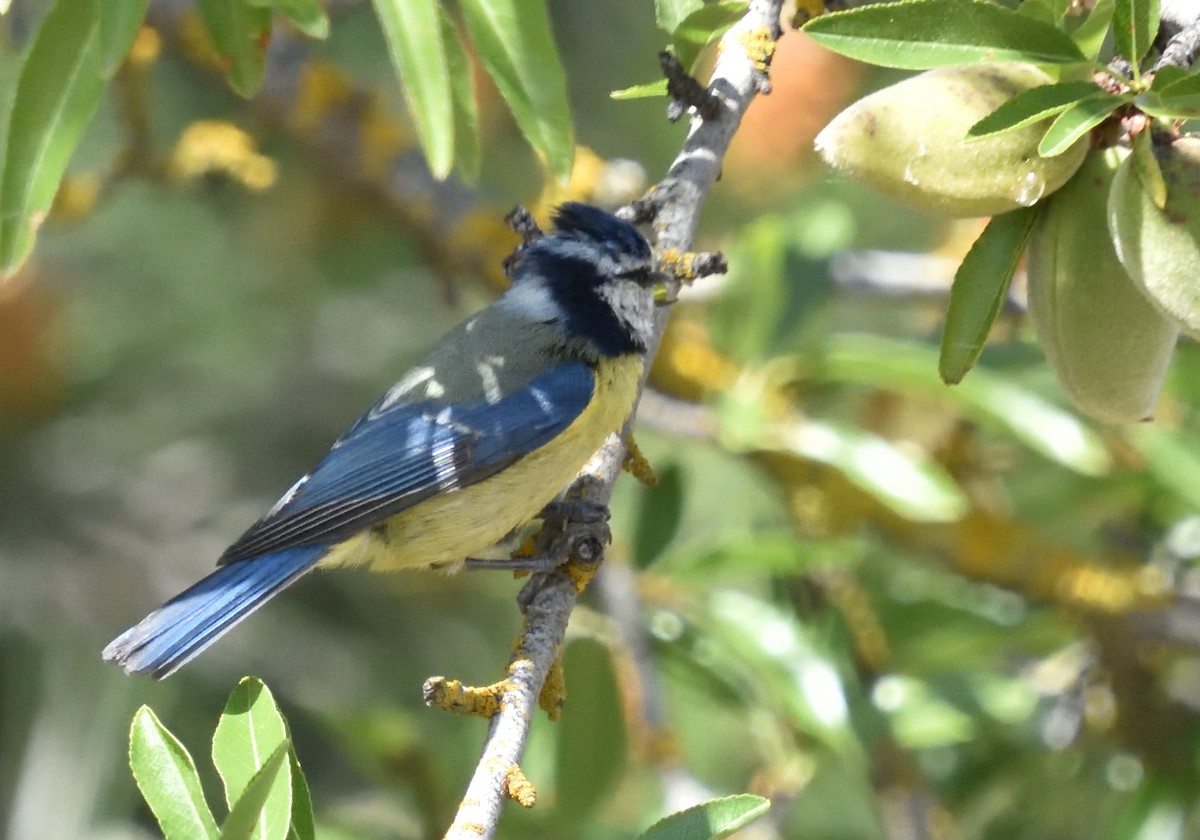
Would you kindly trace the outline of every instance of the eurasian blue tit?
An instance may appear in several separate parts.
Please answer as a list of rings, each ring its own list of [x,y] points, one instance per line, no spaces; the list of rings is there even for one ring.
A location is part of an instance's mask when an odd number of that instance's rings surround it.
[[[382,571],[460,562],[487,549],[536,516],[571,482],[588,459],[626,422],[638,390],[654,320],[654,260],[648,243],[633,226],[602,210],[578,202],[559,207],[551,231],[524,246],[511,269],[512,285],[501,297],[448,333],[334,443],[330,452],[219,558],[217,570],[162,606],[106,646],[102,657],[130,672],[165,677],[193,658],[273,596],[313,568],[359,565]]]

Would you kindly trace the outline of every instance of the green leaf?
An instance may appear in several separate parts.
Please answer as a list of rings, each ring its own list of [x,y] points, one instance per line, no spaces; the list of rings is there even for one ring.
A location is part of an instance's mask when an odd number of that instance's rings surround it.
[[[562,181],[570,177],[574,158],[574,141],[564,71],[556,49],[544,0],[462,0],[461,7],[467,27],[480,58],[508,104],[524,136],[545,158],[551,171]]]
[[[713,645],[725,648],[734,668],[742,673],[759,701],[769,698],[793,727],[848,757],[856,755],[860,746],[850,722],[850,713],[843,681],[833,657],[823,646],[818,631],[806,627],[791,610],[782,608],[776,604],[732,589],[717,589],[709,597],[705,632],[711,637]]]
[[[1044,157],[1054,157],[1066,151],[1080,139],[1112,114],[1115,110],[1132,101],[1132,97],[1115,95],[1104,92],[1098,92],[1087,98],[1077,102],[1062,112],[1049,127],[1038,146],[1038,153]]]
[[[252,677],[243,678],[229,697],[213,736],[212,758],[224,785],[227,802],[232,809],[255,777],[281,745],[288,742],[286,725],[269,690],[260,680]],[[262,816],[253,836],[258,840],[285,840],[290,820],[291,797],[290,774],[283,774],[278,783],[269,787],[270,796],[261,808]]]
[[[166,840],[192,840],[218,837],[217,826],[202,793],[201,784],[192,757],[172,733],[163,726],[149,707],[144,705],[135,712],[131,726],[129,759],[131,769],[138,787],[157,820]]]
[[[289,741],[280,743],[250,780],[236,802],[231,805],[230,811],[221,829],[220,840],[258,840],[262,838],[277,838],[285,840],[287,836],[291,810],[290,796],[290,772],[285,770],[291,746]],[[280,797],[280,791],[289,795]]]
[[[1160,210],[1165,209],[1167,198],[1167,188],[1161,168],[1153,151],[1150,131],[1143,131],[1134,140],[1132,150],[1134,171],[1138,176],[1145,191]]]
[[[435,178],[443,179],[449,175],[454,162],[455,140],[454,107],[447,56],[437,0],[373,0],[394,66],[397,72],[430,170]]]
[[[878,4],[816,17],[802,28],[813,40],[831,50],[869,63],[896,68],[922,70],[941,66],[989,61],[1023,61],[1046,64],[1081,62],[1085,60],[1072,39],[1055,27],[991,3],[978,0],[901,0],[901,2]]]
[[[315,822],[312,804],[311,793],[293,745],[289,753],[289,760],[292,794],[292,803],[290,825],[288,840],[316,840]]]
[[[922,394],[955,407],[982,424],[1001,427],[1031,449],[1056,462],[1084,475],[1104,475],[1111,467],[1111,456],[1103,441],[1075,415],[1052,404],[1041,397],[985,369],[979,369],[954,388],[946,388],[935,372],[935,358],[932,348],[866,335],[844,335],[831,338],[822,351],[819,373],[825,381],[853,382],[877,388]]]
[[[729,0],[725,2],[717,2],[706,5],[687,16],[672,32],[672,45],[675,56],[686,69],[692,70],[704,47],[721,36],[746,14],[747,3],[743,0]]]
[[[742,794],[712,800],[665,817],[639,836],[638,840],[718,840],[749,824],[767,812],[771,806],[769,800],[748,794]]]
[[[230,83],[236,92],[248,98],[256,94],[261,85],[265,67],[265,56],[271,28],[271,9],[254,7],[246,0],[197,0],[200,13],[215,48],[228,63],[227,72]]]
[[[956,273],[943,331],[938,369],[943,381],[949,384],[959,383],[976,362],[1003,302],[1037,215],[1037,207],[1029,207],[994,217],[973,245]]]
[[[667,82],[664,78],[659,80],[614,91],[610,93],[610,98],[618,100],[625,100],[665,96],[667,92]]]
[[[1096,85],[1090,82],[1067,82],[1040,86],[1020,93],[1000,106],[969,129],[968,137],[985,137],[1018,129],[1040,121],[1060,112],[1097,91]]]
[[[953,478],[931,458],[921,451],[899,447],[884,438],[840,424],[821,422],[809,419],[786,427],[775,426],[765,447],[786,452],[836,468],[852,483],[875,498],[902,518],[917,522],[953,522],[961,518],[969,508],[968,500]]]
[[[272,9],[280,13],[308,37],[325,40],[329,34],[329,18],[324,8],[318,0],[246,0],[250,5],[261,8]]]
[[[442,6],[441,15],[442,37],[446,52],[451,88],[454,122],[455,160],[462,178],[469,183],[477,182],[480,174],[481,162],[477,109],[472,84],[472,72],[469,60],[458,29],[449,13]]]
[[[668,33],[673,33],[680,23],[689,15],[702,8],[705,0],[655,0],[655,12],[656,22],[659,27]]]
[[[1115,47],[1118,54],[1128,59],[1133,66],[1134,78],[1138,77],[1138,67],[1151,46],[1157,34],[1159,26],[1159,0],[1115,0],[1115,8],[1113,22],[1113,34]]]
[[[1172,492],[1192,508],[1200,507],[1200,451],[1197,447],[1195,438],[1178,431],[1168,429],[1159,424],[1140,424],[1136,426],[1125,427],[1125,432],[1145,460],[1148,471],[1158,483]]]
[[[31,249],[35,232],[49,209],[69,159],[95,111],[103,90],[97,0],[59,0],[45,17],[20,69],[10,111],[4,157],[0,170],[0,278],[14,272]]]
[[[699,550],[692,546],[669,554],[653,568],[670,576],[672,580],[698,585],[711,584],[715,581],[752,580],[765,576],[790,576],[837,566],[855,566],[867,553],[867,542],[859,537],[844,537],[820,539],[800,538],[792,531],[757,531],[750,535],[738,533],[728,536],[723,543],[709,543]]]
[[[111,78],[127,54],[145,16],[148,0],[103,0],[99,5],[99,26],[101,65],[103,78]]]
[[[627,758],[627,739],[622,712],[622,705],[610,652],[594,639],[578,638],[566,645],[564,666],[575,697],[587,697],[586,703],[567,703],[556,728],[557,740],[555,767],[555,809],[569,826],[588,825],[590,815],[612,792],[623,774]]]
[[[1170,71],[1179,69],[1167,66],[1156,77],[1149,93],[1140,95],[1136,101],[1139,108],[1155,117],[1168,120],[1197,118],[1200,114],[1200,74],[1178,76]]]
[[[1114,13],[1114,0],[1097,0],[1094,6],[1084,21],[1072,32],[1071,36],[1082,54],[1090,61],[1095,61],[1103,47]]]
[[[1193,76],[1187,69],[1173,65],[1167,65],[1160,68],[1155,74],[1149,89],[1160,92],[1166,88],[1190,78],[1200,82],[1200,76]]]

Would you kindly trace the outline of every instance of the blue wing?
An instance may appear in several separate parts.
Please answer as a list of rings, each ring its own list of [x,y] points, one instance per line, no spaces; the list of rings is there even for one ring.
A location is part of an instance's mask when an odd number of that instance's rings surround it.
[[[484,480],[553,439],[570,425],[590,403],[595,384],[592,369],[581,363],[560,364],[515,392],[493,402],[482,399],[469,404],[445,405],[429,402],[388,405],[380,402],[352,426],[325,458],[222,555],[220,563],[225,564],[302,545],[329,544],[348,537],[430,497]]]

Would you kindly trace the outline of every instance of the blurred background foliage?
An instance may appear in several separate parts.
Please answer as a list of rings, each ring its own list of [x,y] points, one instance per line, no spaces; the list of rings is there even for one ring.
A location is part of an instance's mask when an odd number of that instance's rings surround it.
[[[979,225],[933,223],[829,177],[812,159],[811,138],[850,99],[897,77],[828,55],[792,32],[779,44],[771,95],[755,101],[705,211],[699,246],[727,251],[731,274],[697,284],[677,306],[639,420],[637,439],[662,479],[655,488],[619,483],[609,564],[574,617],[566,654],[567,706],[559,723],[536,721],[523,768],[540,792],[536,809],[508,808],[502,837],[627,838],[666,812],[712,795],[748,791],[771,797],[773,810],[741,836],[844,840],[919,838],[1096,838],[1158,840],[1195,836],[1200,708],[1200,391],[1200,350],[1185,343],[1153,424],[1099,429],[1068,410],[1032,338],[1017,288],[975,373],[953,390],[936,380],[938,324],[952,272]],[[608,92],[653,79],[662,42],[651,4],[550,3],[580,145],[571,184],[549,183],[483,74],[476,72],[484,143],[480,184],[436,183],[424,168],[370,4],[338,0],[328,41],[312,42],[278,24],[262,94],[243,102],[205,62],[192,9],[158,2],[76,156],[31,260],[0,292],[0,833],[13,838],[133,838],[155,834],[125,767],[128,720],[146,702],[199,756],[230,689],[244,673],[260,674],[281,701],[312,786],[322,838],[437,837],[448,823],[477,756],[485,724],[424,708],[419,686],[434,673],[481,685],[499,677],[520,619],[512,599],[520,584],[500,574],[309,577],[167,683],[127,678],[98,659],[105,641],[208,570],[220,553],[430,341],[500,288],[500,261],[516,241],[500,219],[518,201],[541,213],[565,198],[620,204],[662,174],[686,129],[663,120],[663,100],[611,101]],[[0,21],[0,97],[41,13],[45,3],[17,0]]]

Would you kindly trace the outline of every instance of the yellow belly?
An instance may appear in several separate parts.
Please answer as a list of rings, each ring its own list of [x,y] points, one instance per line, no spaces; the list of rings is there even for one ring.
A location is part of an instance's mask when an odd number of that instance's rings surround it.
[[[640,356],[630,355],[604,360],[596,370],[596,391],[590,404],[568,428],[550,442],[489,479],[455,491],[440,494],[394,516],[376,528],[368,529],[334,546],[320,563],[322,567],[365,564],[380,571],[461,561],[484,552],[516,528],[530,521],[574,479],[586,461],[599,449],[609,434],[619,431],[630,412],[643,369]]]

